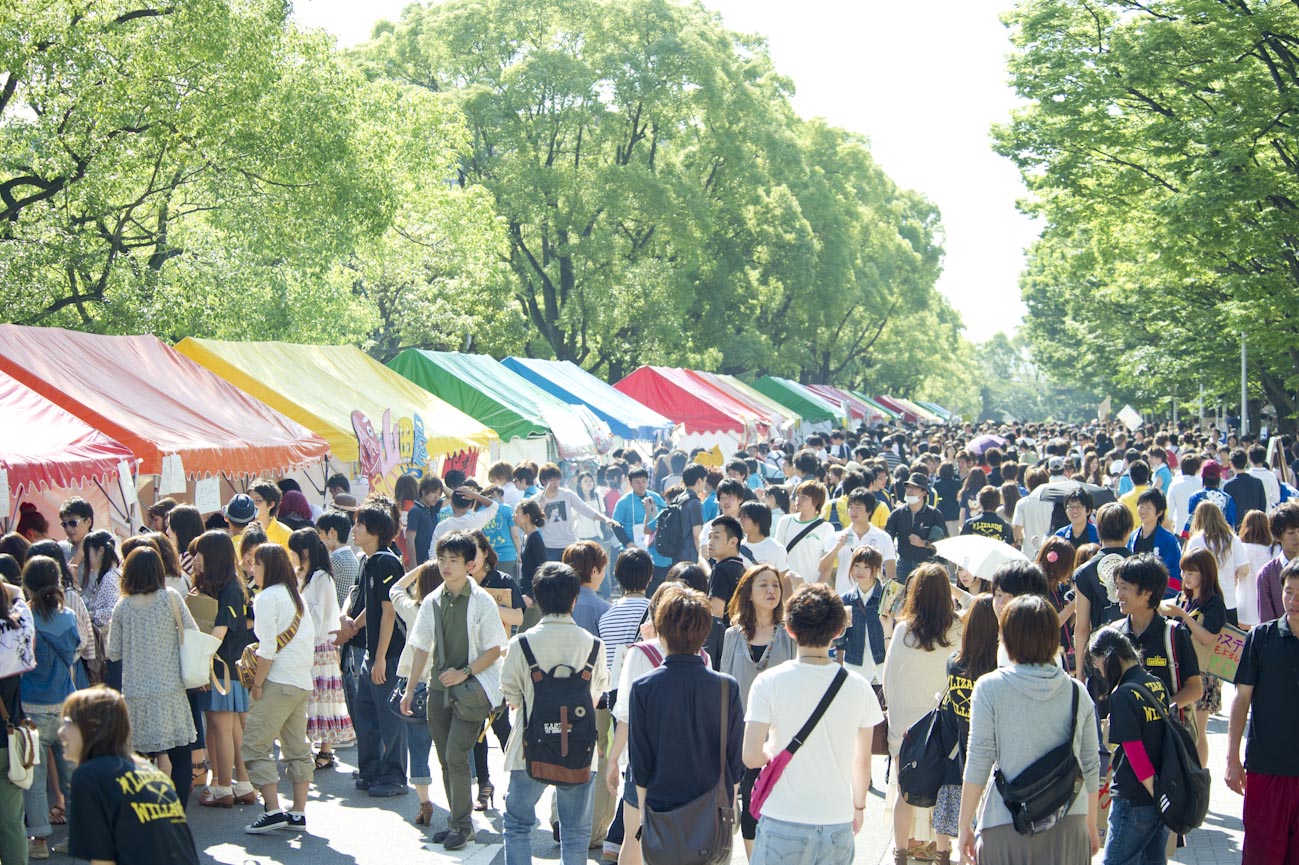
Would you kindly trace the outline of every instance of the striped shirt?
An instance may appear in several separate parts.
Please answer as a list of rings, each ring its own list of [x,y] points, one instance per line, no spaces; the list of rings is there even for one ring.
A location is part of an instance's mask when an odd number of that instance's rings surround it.
[[[612,670],[616,648],[621,645],[629,645],[640,640],[639,626],[648,608],[649,600],[642,595],[624,597],[603,614],[599,621],[599,636],[605,647],[607,666]]]

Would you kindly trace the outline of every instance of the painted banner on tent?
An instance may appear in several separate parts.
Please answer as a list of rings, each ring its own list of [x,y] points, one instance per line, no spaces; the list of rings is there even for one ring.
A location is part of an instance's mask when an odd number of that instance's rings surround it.
[[[400,475],[411,475],[417,479],[422,478],[430,465],[424,423],[418,413],[394,420],[391,409],[385,409],[378,429],[364,412],[355,409],[351,414],[352,423],[358,442],[360,476],[368,478],[370,490],[392,493]]]

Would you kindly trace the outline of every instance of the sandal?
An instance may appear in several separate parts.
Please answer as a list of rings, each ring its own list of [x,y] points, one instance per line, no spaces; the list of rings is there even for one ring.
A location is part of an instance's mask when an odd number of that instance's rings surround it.
[[[192,762],[192,786],[199,787],[206,785],[209,768],[208,761]]]
[[[327,752],[318,752],[315,756],[315,769],[320,770],[326,769],[332,767],[337,763],[333,751]]]
[[[433,812],[433,806],[431,801],[424,801],[420,803],[418,814],[414,821],[416,825],[426,826],[430,825],[431,819]]]
[[[64,806],[56,805],[49,809],[49,822],[53,825],[66,825],[66,812]]]

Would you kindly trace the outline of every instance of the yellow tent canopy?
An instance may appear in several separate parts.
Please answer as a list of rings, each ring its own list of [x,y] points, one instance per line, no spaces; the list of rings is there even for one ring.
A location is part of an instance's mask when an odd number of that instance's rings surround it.
[[[367,461],[395,459],[388,442],[398,445],[404,461],[419,465],[434,457],[463,451],[486,450],[499,438],[492,430],[392,371],[353,346],[315,346],[276,342],[227,342],[188,337],[175,345],[176,350],[326,439],[335,457],[345,462],[362,462],[363,473],[370,473]],[[427,454],[418,454],[421,440]],[[368,453],[360,446],[364,441],[370,449]]]

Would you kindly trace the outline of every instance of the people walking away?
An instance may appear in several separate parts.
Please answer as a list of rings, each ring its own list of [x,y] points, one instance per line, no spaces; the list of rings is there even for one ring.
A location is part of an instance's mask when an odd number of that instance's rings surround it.
[[[1058,865],[1088,865],[1099,848],[1098,819],[1099,763],[1097,729],[1093,705],[1081,685],[1074,682],[1056,661],[1059,641],[1059,619],[1046,597],[1023,595],[1010,600],[1001,617],[1001,642],[1013,665],[988,672],[974,684],[971,703],[970,726],[959,816],[959,845],[963,860],[987,865],[1048,862]],[[1005,799],[1024,775],[1041,763],[1081,775],[1082,787],[1056,824],[1036,834],[1022,834]],[[984,792],[995,764],[998,778],[994,789]]]
[[[1234,529],[1239,529],[1240,520],[1248,510],[1265,510],[1269,508],[1267,493],[1264,483],[1248,471],[1249,463],[1246,452],[1240,448],[1235,448],[1230,455],[1230,462],[1233,472],[1232,478],[1223,485],[1222,490],[1231,497],[1235,505],[1235,514],[1231,517]]]
[[[402,713],[409,714],[415,684],[424,680],[425,669],[431,664],[428,686],[427,716],[450,808],[447,828],[435,832],[432,840],[449,850],[461,849],[473,838],[470,769],[472,750],[484,721],[501,701],[500,678],[500,652],[507,639],[493,596],[470,580],[469,567],[478,554],[474,538],[465,532],[452,532],[438,540],[436,555],[443,582],[422,604],[409,638],[415,647],[407,686],[401,702]]]
[[[1238,524],[1237,506],[1233,497],[1219,487],[1221,479],[1222,466],[1214,460],[1206,460],[1201,470],[1202,488],[1190,496],[1188,502],[1181,534],[1189,537],[1191,517],[1201,501],[1211,501],[1218,505],[1226,518],[1234,527]]]
[[[796,643],[797,660],[769,667],[757,675],[749,689],[743,755],[748,771],[760,770],[785,749],[797,747],[763,801],[750,860],[755,865],[781,865],[790,861],[811,865],[848,865],[854,860],[854,837],[864,822],[870,784],[873,729],[884,720],[878,703],[866,680],[830,660],[830,645],[847,624],[842,599],[826,584],[801,586],[789,601],[783,627]],[[806,733],[810,709],[816,718],[810,731]]]
[[[567,865],[585,863],[592,834],[593,797],[596,774],[596,730],[588,714],[610,686],[603,644],[573,620],[572,614],[581,586],[577,575],[569,565],[548,562],[534,578],[535,599],[543,614],[540,624],[511,640],[501,672],[501,691],[507,703],[519,713],[506,750],[505,765],[511,776],[503,820],[506,865],[520,865],[532,862],[531,833],[537,823],[536,806],[547,786],[554,786],[560,834],[560,861]],[[573,728],[563,731],[564,745],[551,744],[547,731],[549,712],[560,712],[556,717],[574,717]],[[580,766],[564,761],[570,749],[585,762]],[[564,683],[570,678],[580,694]]]
[[[100,685],[73,693],[62,705],[59,737],[68,761],[77,765],[71,777],[68,852],[74,859],[96,863],[112,862],[118,865],[198,865],[199,857],[186,819],[184,803],[168,775],[134,753],[131,744],[133,737],[126,698],[113,689]]]
[[[1280,548],[1272,536],[1267,515],[1259,511],[1251,511],[1245,515],[1239,537],[1245,548],[1249,564],[1249,574],[1236,584],[1237,602],[1237,625],[1246,630],[1259,623],[1259,603],[1257,576],[1264,566],[1279,554]]]
[[[1228,788],[1244,796],[1242,862],[1272,864],[1293,862],[1299,845],[1299,752],[1293,747],[1294,729],[1295,682],[1299,675],[1299,647],[1294,639],[1299,630],[1299,563],[1291,561],[1279,573],[1283,611],[1280,617],[1260,623],[1248,633],[1235,680],[1236,693],[1230,715],[1226,777]],[[1248,724],[1249,735],[1242,764],[1240,743]]]
[[[254,632],[257,639],[256,662],[250,694],[252,701],[241,749],[251,783],[260,791],[264,812],[244,829],[247,834],[262,834],[276,830],[305,831],[306,823],[305,809],[313,770],[308,729],[308,707],[314,688],[312,672],[316,639],[312,618],[298,590],[298,579],[284,546],[271,542],[259,546],[254,556],[254,577],[259,589],[254,601]],[[287,813],[280,808],[274,746],[277,741],[292,789],[292,805]]]
[[[884,664],[883,687],[888,713],[888,747],[892,761],[896,766],[902,741],[908,728],[933,708],[946,683],[946,660],[961,638],[962,622],[955,615],[947,572],[939,563],[924,563],[913,573],[902,612],[895,626]],[[938,848],[932,832],[930,810],[914,808],[898,795],[896,773],[888,795],[894,803],[893,823],[895,860],[901,865],[905,865],[905,858],[917,852],[930,853]]]
[[[748,569],[741,578],[728,605],[728,620],[731,624],[725,635],[719,672],[732,676],[738,684],[742,705],[747,706],[748,692],[755,678],[761,673],[795,657],[798,650],[793,638],[784,626],[784,609],[780,576],[775,568],[767,564],[759,564]],[[757,822],[751,811],[751,796],[758,773],[757,768],[747,766],[739,790],[741,805],[740,817],[741,833],[747,851],[751,857]]]

